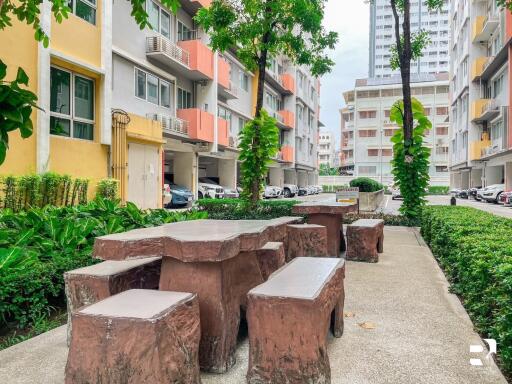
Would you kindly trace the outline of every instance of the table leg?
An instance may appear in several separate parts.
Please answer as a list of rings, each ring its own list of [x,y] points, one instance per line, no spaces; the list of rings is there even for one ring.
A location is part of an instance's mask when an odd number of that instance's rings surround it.
[[[345,250],[346,248],[344,237],[342,231],[342,220],[341,216],[337,215],[321,214],[309,214],[307,221],[310,224],[315,224],[325,226],[327,229],[327,245],[328,255],[332,257],[340,257],[340,250]]]
[[[208,372],[221,373],[227,372],[235,363],[235,353],[240,320],[240,308],[244,301],[248,290],[263,282],[256,258],[247,253],[231,259],[219,262],[207,262],[185,263],[170,257],[163,257],[160,284],[160,290],[188,292],[197,293],[199,302],[201,325],[201,338],[199,354],[199,361],[201,369]]]

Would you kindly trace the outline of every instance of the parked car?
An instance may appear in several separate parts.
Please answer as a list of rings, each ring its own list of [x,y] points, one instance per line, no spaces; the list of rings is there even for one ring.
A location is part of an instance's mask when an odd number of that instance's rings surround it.
[[[273,186],[274,189],[276,194],[276,197],[281,197],[283,192],[283,189],[282,188],[277,186]]]
[[[283,196],[286,198],[291,198],[298,194],[299,190],[297,186],[292,184],[284,184],[283,187]]]
[[[460,191],[460,189],[458,188],[453,188],[455,189],[451,189],[450,192],[451,195],[456,197]]]
[[[512,195],[512,190],[507,190],[509,191],[504,191],[500,196],[498,203],[501,204],[505,205],[509,205],[509,200]]]
[[[238,190],[238,188],[235,188],[223,187],[224,191],[224,198],[239,198],[240,194],[240,193]]]
[[[402,196],[400,190],[401,189],[395,188],[390,188],[391,190],[392,200],[394,200],[402,198]]]
[[[478,189],[476,193],[475,200],[480,201],[484,200],[483,199],[483,196],[482,196],[486,188],[485,187],[483,188]]]
[[[298,194],[299,196],[303,196],[308,195],[308,191],[307,187],[303,186],[301,187],[299,187]]]
[[[166,207],[171,203],[172,199],[172,193],[170,187],[170,185],[166,183],[167,184],[164,184],[162,191],[162,203],[163,207]]]
[[[207,198],[224,198],[224,189],[219,185],[212,180],[208,178],[204,177],[200,177],[198,185],[198,199]]]
[[[469,197],[469,190],[465,189],[461,189],[456,196],[457,197],[463,199],[468,199]]]
[[[483,191],[482,195],[483,199],[487,202],[497,203],[499,200],[501,194],[503,193],[504,189],[504,184],[496,184],[488,187]]]
[[[178,207],[183,207],[187,205],[193,201],[194,197],[193,193],[188,188],[174,184],[175,183],[169,183],[169,187],[172,194],[172,199],[170,203],[164,206],[167,208]]]
[[[477,193],[480,188],[481,190],[481,186],[479,187],[474,187],[469,189],[469,197],[475,199],[476,201],[477,197]]]
[[[269,185],[265,186],[263,193],[263,198],[269,199],[270,198],[275,198],[279,196],[279,192],[276,188],[275,186],[267,186]]]

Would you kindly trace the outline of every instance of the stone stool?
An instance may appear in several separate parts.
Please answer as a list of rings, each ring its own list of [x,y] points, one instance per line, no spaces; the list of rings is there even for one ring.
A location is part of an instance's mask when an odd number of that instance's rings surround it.
[[[339,258],[318,258],[296,258],[272,275],[268,281],[251,290],[248,295],[248,308],[247,317],[249,329],[249,366],[246,380],[250,384],[279,384],[330,383],[330,366],[326,345],[327,333],[330,327],[335,337],[341,337],[343,332],[344,280],[344,260]]]
[[[115,384],[132,383],[171,383],[200,384],[198,354],[200,335],[199,307],[196,295],[189,293],[135,289],[126,291],[84,308],[72,314],[73,323],[71,341],[65,373],[65,383]]]
[[[384,226],[384,221],[379,219],[360,219],[347,226],[347,244],[348,242],[346,257],[347,260],[351,260],[369,262],[375,263],[378,262],[378,254],[383,252],[383,244],[384,236],[383,232]]]
[[[66,272],[64,275],[65,287],[68,310],[68,343],[71,330],[71,313],[85,306],[93,304],[106,298],[127,290],[139,288],[144,289],[158,289],[161,265],[161,257],[144,258],[116,261],[108,261]]]
[[[260,249],[256,251],[256,255],[259,265],[262,276],[264,281],[268,280],[269,276],[280,268],[285,264],[285,254],[284,247],[282,242],[268,242]]]
[[[323,257],[327,256],[327,228],[324,226],[313,224],[293,224],[287,226],[287,245],[288,245],[286,257],[287,263],[297,257]]]

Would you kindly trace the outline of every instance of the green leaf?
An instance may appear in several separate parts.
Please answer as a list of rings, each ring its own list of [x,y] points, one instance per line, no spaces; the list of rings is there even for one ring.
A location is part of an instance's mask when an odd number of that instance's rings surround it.
[[[0,80],[3,80],[5,77],[7,72],[7,68],[6,63],[5,65],[1,59],[0,62]]]
[[[27,75],[24,70],[20,67],[17,72],[16,81],[17,82],[24,85],[28,86],[28,83],[29,79]]]
[[[6,153],[7,149],[6,144],[2,141],[0,141],[0,165],[4,163],[6,157]]]

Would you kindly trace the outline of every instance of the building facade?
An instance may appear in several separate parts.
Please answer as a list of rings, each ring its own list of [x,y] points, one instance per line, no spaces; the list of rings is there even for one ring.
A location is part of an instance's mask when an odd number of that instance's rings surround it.
[[[208,48],[208,36],[193,22],[193,16],[201,7],[209,5],[210,0],[183,0],[176,15],[159,2],[151,0],[146,2],[149,20],[154,29],[140,29],[132,18],[130,2],[87,2],[60,24],[52,20],[50,8],[44,5],[41,14],[43,27],[50,37],[50,46],[46,48],[34,41],[32,29],[16,21],[12,27],[0,32],[0,56],[8,66],[13,77],[18,64],[22,63],[30,78],[30,89],[39,96],[38,104],[44,109],[33,116],[35,131],[31,138],[23,140],[17,134],[11,135],[11,147],[6,161],[0,168],[0,174],[24,174],[36,172],[52,171],[91,179],[91,196],[97,181],[108,176],[120,179],[121,197],[145,208],[161,206],[161,186],[166,180],[190,188],[197,196],[199,178],[208,177],[223,186],[235,188],[239,179],[238,134],[245,123],[254,116],[257,74],[247,71],[237,59],[236,52],[217,53]],[[316,183],[320,82],[305,69],[294,65],[284,57],[277,57],[268,70],[265,91],[265,107],[279,122],[281,151],[271,166],[267,182],[280,187],[285,183],[307,185]]]
[[[336,155],[335,140],[334,136],[331,132],[327,131],[320,131],[319,137],[318,148],[318,160],[319,166],[324,165],[329,167],[333,167],[337,166],[339,162],[336,159]]]
[[[430,12],[423,1],[416,0],[411,3],[410,18],[412,32],[422,29],[429,30],[431,42],[420,59],[416,62],[411,64],[411,73],[425,73],[434,74],[440,72],[447,72],[449,68],[449,33],[450,29],[449,22],[449,1],[445,0],[442,9]],[[389,0],[375,0],[370,3],[369,66],[369,78],[387,78],[399,74],[398,70],[392,70],[390,66],[390,48],[395,44],[394,21],[393,14]]]
[[[510,85],[512,18],[510,12],[498,8],[495,0],[482,0],[470,2],[453,0],[450,11],[452,36],[450,53],[451,63],[450,74],[451,114],[452,126],[450,164],[452,187],[464,188],[477,187],[505,183],[507,191],[512,189],[512,147],[510,99]]]
[[[354,89],[344,93],[346,107],[341,110],[341,168],[344,173],[349,175],[370,177],[383,183],[388,184],[393,182],[391,161],[393,156],[393,146],[390,140],[394,133],[398,128],[389,118],[391,108],[394,102],[402,97],[402,88],[401,83],[390,79],[358,79]],[[448,167],[449,137],[450,125],[448,115],[448,78],[447,73],[432,75],[420,75],[412,76],[411,83],[412,95],[424,105],[425,111],[433,125],[432,129],[425,137],[425,145],[431,149],[430,170],[430,181],[432,185],[448,185],[449,180]]]

